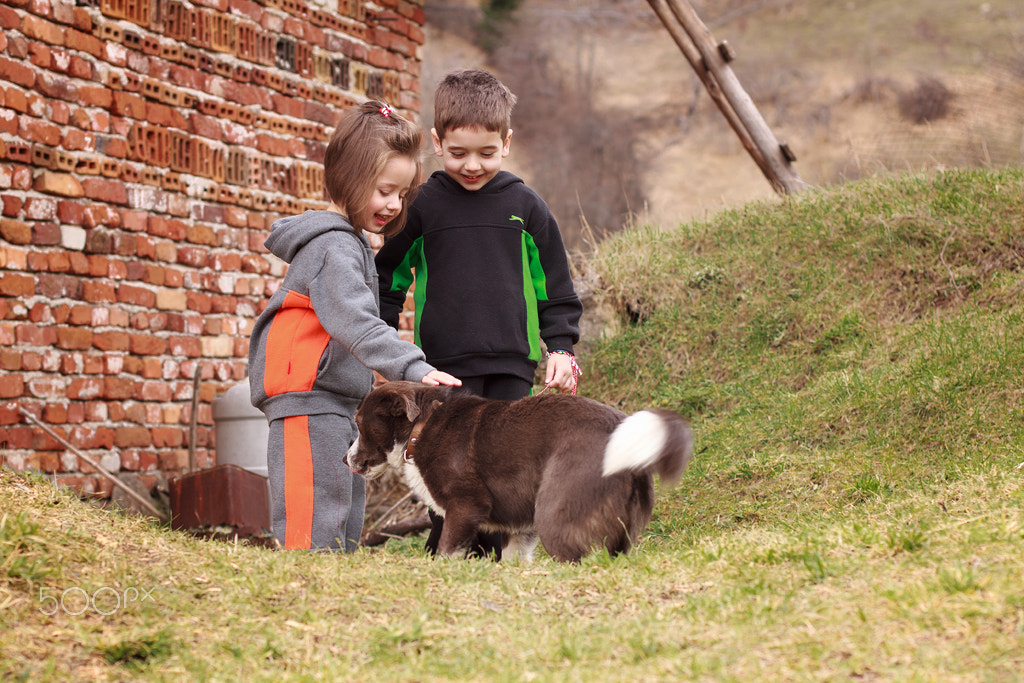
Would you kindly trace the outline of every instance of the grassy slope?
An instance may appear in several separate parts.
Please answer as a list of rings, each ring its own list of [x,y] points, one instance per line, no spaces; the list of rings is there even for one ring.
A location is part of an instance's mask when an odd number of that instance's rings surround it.
[[[466,561],[429,561],[413,540],[343,557],[287,553],[194,540],[117,515],[97,511],[40,481],[0,470],[0,676],[25,679],[168,680],[816,680],[858,677],[888,680],[1016,680],[1024,666],[1024,583],[1021,578],[1024,531],[1024,400],[1024,259],[1024,173],[958,173],[863,183],[774,205],[749,206],[700,224],[631,230],[603,245],[593,265],[605,281],[604,295],[636,319],[585,357],[585,394],[632,409],[652,404],[674,407],[694,417],[699,454],[678,488],[662,493],[651,528],[635,554],[613,560],[596,553],[574,568],[541,559],[529,567]],[[118,606],[113,596],[137,595],[149,598]],[[65,609],[55,609],[48,596],[65,597]]]

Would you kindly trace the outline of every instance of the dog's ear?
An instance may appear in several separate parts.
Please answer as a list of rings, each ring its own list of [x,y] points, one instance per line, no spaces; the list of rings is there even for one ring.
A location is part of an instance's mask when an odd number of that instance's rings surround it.
[[[415,396],[411,393],[402,394],[400,404],[394,415],[399,416],[403,414],[409,422],[414,422],[420,413],[420,407],[415,401]]]

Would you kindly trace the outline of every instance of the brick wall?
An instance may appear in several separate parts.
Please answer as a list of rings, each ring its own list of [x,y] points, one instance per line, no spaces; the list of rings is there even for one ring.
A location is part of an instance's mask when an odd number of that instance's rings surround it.
[[[215,458],[211,400],[246,376],[248,337],[255,318],[278,285],[284,269],[262,246],[274,219],[324,205],[321,192],[323,153],[341,109],[370,97],[386,100],[417,121],[423,0],[260,0],[0,0],[0,392],[0,456],[9,468],[39,470],[84,493],[109,495],[113,484],[19,413],[27,410],[110,471],[137,473],[148,487],[161,486],[188,464],[193,372],[201,373],[195,452],[199,467],[210,466]]]

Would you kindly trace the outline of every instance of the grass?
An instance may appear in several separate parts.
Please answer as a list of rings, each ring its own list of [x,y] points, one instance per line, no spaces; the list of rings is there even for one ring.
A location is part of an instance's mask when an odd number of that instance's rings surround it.
[[[1015,681],[1024,669],[1024,469],[1024,222],[1024,175],[1021,171],[953,172],[863,182],[777,204],[750,205],[703,222],[670,227],[638,226],[602,244],[589,266],[601,275],[604,303],[622,313],[617,333],[595,342],[584,356],[584,394],[631,410],[652,404],[677,409],[694,419],[698,454],[677,488],[661,491],[651,526],[634,553],[617,559],[596,552],[574,567],[541,558],[529,566],[427,559],[417,538],[343,556],[282,552],[192,538],[131,517],[97,510],[35,475],[0,471],[0,678],[15,680],[677,681],[819,680]]]

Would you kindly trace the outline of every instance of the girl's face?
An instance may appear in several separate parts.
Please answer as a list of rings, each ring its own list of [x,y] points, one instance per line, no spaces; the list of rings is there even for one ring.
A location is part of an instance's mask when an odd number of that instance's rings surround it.
[[[404,200],[416,180],[417,166],[414,160],[408,157],[397,156],[390,159],[377,179],[373,193],[367,206],[353,220],[354,226],[371,233],[378,234],[401,212]]]

